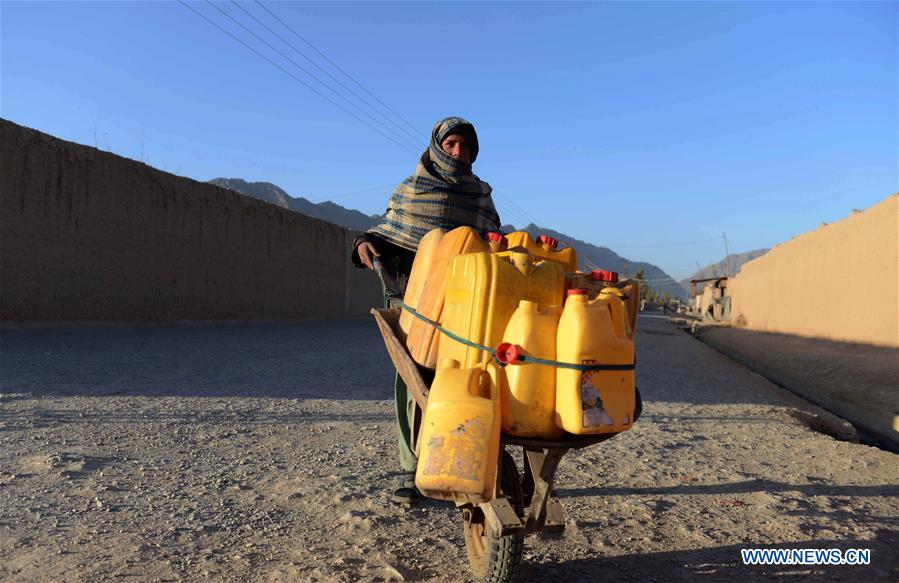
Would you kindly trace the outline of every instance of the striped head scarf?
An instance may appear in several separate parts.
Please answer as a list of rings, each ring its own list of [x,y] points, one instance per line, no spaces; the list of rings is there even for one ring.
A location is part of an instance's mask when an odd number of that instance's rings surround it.
[[[450,134],[462,134],[471,139],[472,163],[476,159],[479,148],[475,129],[471,123],[459,117],[448,117],[437,122],[432,132],[428,149],[423,153],[414,173],[397,186],[390,199],[384,219],[375,227],[368,231],[392,242],[401,247],[415,251],[421,238],[430,231],[437,228],[448,230],[461,226],[469,226],[484,235],[489,231],[499,229],[500,223],[491,195],[492,187],[473,174],[471,164],[458,160],[443,151],[441,144]]]

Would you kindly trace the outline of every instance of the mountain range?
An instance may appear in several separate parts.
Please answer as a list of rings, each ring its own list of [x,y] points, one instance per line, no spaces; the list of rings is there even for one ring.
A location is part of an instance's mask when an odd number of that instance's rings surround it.
[[[662,294],[666,292],[673,297],[687,298],[689,287],[689,279],[685,288],[660,268],[652,263],[631,260],[620,256],[609,249],[586,242],[552,229],[538,226],[532,223],[520,229],[511,224],[503,225],[500,230],[505,233],[524,229],[534,237],[542,234],[556,238],[562,243],[575,248],[582,265],[588,268],[604,269],[619,272],[622,276],[631,275],[642,269],[649,286],[657,290]],[[355,231],[364,231],[376,225],[382,217],[378,215],[367,215],[357,210],[345,208],[330,201],[315,203],[301,197],[293,197],[276,185],[266,182],[250,182],[237,178],[216,178],[208,182],[217,186],[229,189],[311,217],[322,219]]]
[[[216,178],[208,182],[216,185],[255,198],[265,201],[280,207],[312,217],[322,219],[355,231],[365,231],[380,221],[380,215],[367,215],[357,210],[348,209],[329,201],[314,203],[302,197],[293,197],[276,185],[266,182],[250,182],[237,178]]]
[[[503,225],[500,230],[505,233],[520,230],[526,231],[533,237],[540,235],[546,235],[558,239],[561,244],[572,247],[576,250],[581,266],[590,269],[603,269],[617,272],[623,277],[634,274],[642,269],[649,287],[658,290],[661,295],[667,292],[670,296],[685,299],[688,295],[678,282],[657,266],[651,263],[631,260],[620,256],[610,249],[592,244],[575,238],[569,235],[544,227],[540,227],[532,223],[521,229],[517,229],[514,225]]]

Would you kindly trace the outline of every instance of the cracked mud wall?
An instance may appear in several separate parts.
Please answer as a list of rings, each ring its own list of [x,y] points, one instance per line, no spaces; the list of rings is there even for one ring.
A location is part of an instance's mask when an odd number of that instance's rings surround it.
[[[899,231],[899,194],[893,194],[869,209],[854,212],[849,217],[798,236],[774,248],[759,258],[745,264],[737,276],[728,282],[728,293],[732,298],[732,321],[738,326],[755,330],[885,346],[899,346]]]
[[[218,187],[162,172],[139,162],[69,142],[0,119],[0,321],[159,321],[237,319],[323,318],[360,315],[381,301],[375,276],[348,266],[352,233],[336,225],[299,214]]]

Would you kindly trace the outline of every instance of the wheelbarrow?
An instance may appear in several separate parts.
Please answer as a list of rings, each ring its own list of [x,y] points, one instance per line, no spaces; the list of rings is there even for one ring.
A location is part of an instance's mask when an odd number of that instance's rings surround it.
[[[456,503],[461,510],[466,548],[471,569],[479,581],[493,583],[508,582],[514,579],[522,557],[525,535],[541,532],[562,533],[565,524],[563,510],[553,488],[555,472],[564,454],[571,449],[579,449],[613,438],[618,433],[586,436],[569,435],[555,440],[525,438],[502,434],[498,466],[496,498],[480,504]],[[433,378],[433,372],[418,366],[400,339],[399,320],[402,306],[370,310],[382,335],[389,355],[398,373],[415,401],[415,421],[410,419],[413,435],[413,452],[418,455],[422,412],[426,409],[429,389],[424,378]],[[522,447],[524,467],[521,474],[507,448]],[[638,418],[642,410],[642,401],[637,390],[634,420]],[[386,305],[402,303],[387,293]]]

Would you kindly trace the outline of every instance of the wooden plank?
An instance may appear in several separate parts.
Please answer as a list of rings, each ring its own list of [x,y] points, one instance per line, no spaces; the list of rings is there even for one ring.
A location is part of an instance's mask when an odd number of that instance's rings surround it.
[[[428,389],[416,364],[407,351],[405,346],[400,342],[396,330],[398,330],[400,309],[384,309],[372,308],[371,312],[383,336],[388,353],[396,369],[405,382],[415,401],[422,410],[426,409]]]

